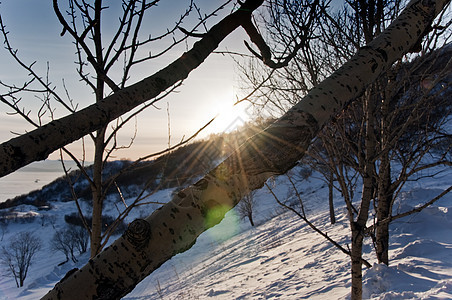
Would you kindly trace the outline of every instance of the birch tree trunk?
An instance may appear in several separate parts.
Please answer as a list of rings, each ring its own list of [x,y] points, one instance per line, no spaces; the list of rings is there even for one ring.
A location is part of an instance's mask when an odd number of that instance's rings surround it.
[[[367,92],[369,93],[364,97],[363,110],[365,114],[365,124],[364,143],[365,141],[364,157],[360,161],[360,167],[363,171],[362,178],[363,176],[362,193],[360,207],[356,220],[350,224],[352,233],[351,240],[351,275],[352,279],[351,294],[351,300],[362,300],[362,250],[366,225],[368,218],[370,205],[375,193],[375,177],[374,175],[376,171],[374,159],[376,155],[376,144],[375,131],[376,127],[375,108],[375,104],[372,98],[371,92]]]
[[[168,204],[157,210],[145,219],[138,219],[131,223],[126,233],[107,248],[88,262],[82,269],[72,272],[56,285],[43,299],[119,299],[130,291],[144,278],[173,256],[190,248],[201,233],[220,222],[227,211],[237,204],[240,199],[250,191],[262,187],[265,181],[271,176],[284,173],[293,167],[302,156],[313,138],[324,124],[358,95],[384,71],[414,47],[426,32],[434,18],[449,1],[443,0],[435,1],[413,1],[387,30],[361,50],[346,64],[320,84],[282,117],[259,134],[255,135],[223,162],[195,184],[179,192]]]

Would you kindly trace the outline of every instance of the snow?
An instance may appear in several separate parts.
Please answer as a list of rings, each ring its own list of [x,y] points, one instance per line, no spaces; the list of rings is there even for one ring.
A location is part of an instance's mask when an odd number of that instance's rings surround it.
[[[125,299],[341,299],[349,299],[350,290],[350,265],[349,258],[316,233],[294,214],[280,208],[265,188],[257,192],[256,227],[251,227],[246,219],[241,221],[234,210],[230,211],[221,223],[201,235],[191,249],[172,258],[138,285]],[[363,270],[364,299],[452,299],[452,196],[450,192],[434,205],[417,214],[396,220],[391,224],[390,253],[390,266],[377,264],[370,240],[364,247],[364,258],[374,264],[372,268]],[[56,229],[64,227],[64,215],[77,211],[71,202],[58,202],[48,211],[39,211],[32,206],[20,207],[21,214],[55,215],[55,221],[42,224],[38,216],[32,223],[10,223],[4,236],[2,246],[13,236],[22,231],[32,231],[43,240],[43,247],[35,259],[23,288],[16,288],[13,277],[0,276],[0,299],[36,299],[42,296],[71,269],[81,266],[88,258],[88,254],[81,255],[77,264],[71,262],[58,266],[64,259],[63,254],[51,252],[49,241]],[[337,223],[330,225],[327,199],[328,192],[323,181],[312,179],[299,185],[309,218],[332,238],[346,248],[349,241],[349,227],[340,195],[335,196]],[[394,210],[406,211],[436,196],[452,182],[452,171],[437,179],[427,179],[407,185],[401,194]],[[272,184],[277,195],[282,198],[287,196],[288,184],[282,176]],[[163,190],[153,195],[149,200],[168,200],[173,190]],[[144,212],[137,211],[131,217],[137,217]],[[6,275],[6,269],[2,266],[1,273]]]

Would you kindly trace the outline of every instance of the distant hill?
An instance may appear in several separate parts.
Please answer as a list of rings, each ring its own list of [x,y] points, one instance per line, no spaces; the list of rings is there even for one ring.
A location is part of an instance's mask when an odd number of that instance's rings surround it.
[[[109,186],[106,194],[118,193],[115,184],[111,184],[113,179],[120,188],[124,198],[135,197],[143,188],[147,190],[161,189],[186,186],[192,183],[198,178],[207,172],[232,152],[237,146],[241,144],[249,137],[264,128],[270,121],[260,120],[252,124],[246,124],[234,132],[211,135],[206,139],[193,142],[180,147],[151,161],[144,161],[137,163],[127,160],[108,161],[104,169],[104,177],[105,187]],[[24,204],[31,205],[39,208],[51,206],[52,202],[59,201],[72,201],[73,197],[66,176],[62,176],[38,190],[9,199],[0,204],[0,210]],[[79,199],[88,200],[92,197],[88,181],[77,168],[69,173],[75,193]],[[92,166],[87,166],[86,170],[88,174],[92,174]]]

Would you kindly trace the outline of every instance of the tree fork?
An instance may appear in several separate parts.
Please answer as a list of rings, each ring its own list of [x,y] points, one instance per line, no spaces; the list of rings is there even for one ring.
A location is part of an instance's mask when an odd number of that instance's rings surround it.
[[[170,202],[154,212],[144,220],[137,220],[131,223],[126,233],[103,251],[92,259],[81,269],[72,273],[54,287],[43,299],[118,299],[130,292],[138,283],[174,255],[190,248],[201,233],[220,222],[226,212],[251,190],[261,187],[270,176],[284,173],[295,165],[302,156],[313,138],[328,119],[342,109],[353,99],[362,93],[367,85],[371,83],[383,72],[410,50],[420,39],[435,17],[449,1],[444,0],[434,1],[417,1],[411,2],[398,18],[379,36],[356,54],[353,58],[320,84],[282,117],[262,132],[252,137],[229,157],[195,184],[179,192]]]

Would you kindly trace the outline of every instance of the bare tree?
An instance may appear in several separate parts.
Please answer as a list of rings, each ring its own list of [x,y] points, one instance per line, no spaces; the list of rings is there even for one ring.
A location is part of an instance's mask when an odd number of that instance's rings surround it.
[[[79,254],[85,253],[87,251],[89,243],[89,235],[85,228],[84,227],[76,226],[73,226],[69,227],[68,232],[75,244],[75,246],[79,252]]]
[[[450,106],[447,102],[450,82],[448,71],[450,62],[444,54],[438,56],[438,52],[446,52],[446,48],[423,56],[410,64],[399,62],[385,75],[379,78],[363,97],[366,105],[352,113],[355,117],[355,124],[363,124],[367,129],[361,133],[351,130],[346,135],[344,129],[328,134],[347,143],[349,147],[335,153],[336,157],[344,159],[361,173],[364,183],[368,179],[369,198],[364,202],[375,201],[376,211],[375,215],[378,220],[383,220],[391,215],[393,202],[398,194],[397,190],[403,186],[409,176],[415,176],[416,170],[424,170],[429,167],[451,164],[444,155],[448,151],[434,154],[435,163],[426,163],[424,159],[426,155],[431,156],[435,144],[442,143],[448,139],[448,135],[443,129],[450,111]],[[382,3],[376,2],[373,8],[370,3],[357,1],[352,8],[353,13],[358,19],[352,18],[354,26],[341,26],[337,31],[352,27],[361,28],[362,40],[367,42],[385,26],[385,20],[393,18],[395,12],[399,11],[399,2],[387,11]],[[389,223],[385,222],[373,227],[376,232],[374,239],[378,261],[388,264]],[[417,43],[416,48],[426,54],[428,50],[441,47],[437,42],[442,34],[447,43],[448,36],[447,31],[449,24],[446,19],[445,27],[436,25],[434,31],[424,44]],[[435,92],[430,93],[420,89],[421,81],[432,76],[437,79]],[[398,175],[391,166],[393,164],[401,165],[401,171]],[[360,141],[366,141],[374,150],[366,152],[367,146]],[[380,11],[380,20],[371,14],[376,11]],[[357,126],[349,123],[340,122],[341,126]],[[335,47],[340,49],[340,43],[336,43]],[[331,139],[327,134],[322,138]],[[438,110],[444,114],[439,115]],[[331,145],[335,142],[331,140]]]
[[[72,272],[44,297],[44,299],[94,297],[118,299],[127,293],[140,281],[172,256],[191,247],[198,236],[208,228],[220,222],[227,210],[235,206],[242,197],[250,191],[261,187],[270,176],[285,173],[300,160],[314,137],[330,118],[349,104],[350,100],[362,94],[367,86],[378,78],[381,73],[389,69],[394,62],[410,51],[447,2],[430,3],[419,1],[413,1],[390,26],[333,74],[313,89],[297,104],[283,116],[259,134],[255,135],[223,162],[192,186],[186,188],[175,195],[171,201],[145,219],[136,220],[130,224],[126,233],[98,255],[80,270]],[[245,6],[247,12],[241,12],[240,18],[251,19],[252,7]],[[76,295],[72,292],[81,285],[86,288]],[[247,31],[250,35],[254,33],[249,27]]]
[[[51,241],[52,250],[61,252],[66,256],[66,260],[59,265],[63,264],[67,262],[71,259],[74,263],[78,261],[75,255],[75,250],[78,249],[80,254],[87,250],[88,239],[88,235],[85,229],[81,227],[77,226],[72,226],[58,231],[56,231]]]
[[[243,219],[248,218],[249,222],[250,222],[251,226],[254,226],[253,211],[254,213],[256,203],[255,196],[255,192],[253,191],[251,192],[245,196],[243,198],[239,203],[237,207],[237,209],[239,216]]]
[[[50,243],[51,243],[51,247],[53,251],[58,252],[62,252],[65,256],[66,260],[63,262],[58,265],[61,265],[69,261],[69,255],[71,251],[70,250],[71,245],[68,245],[72,242],[70,240],[66,240],[65,237],[65,230],[57,230],[54,234],[54,235]],[[72,249],[73,251],[73,246]]]
[[[359,98],[363,105],[354,105],[350,111],[338,116],[320,132],[319,140],[310,150],[315,158],[316,168],[322,172],[329,185],[331,196],[332,179],[338,179],[338,188],[343,195],[347,206],[352,234],[352,298],[361,299],[361,249],[365,237],[373,236],[378,262],[388,263],[389,222],[374,220],[377,224],[370,229],[366,225],[373,203],[376,208],[375,215],[378,220],[390,219],[394,197],[403,184],[401,179],[408,180],[407,173],[414,177],[416,170],[424,170],[429,166],[450,165],[450,159],[446,159],[447,147],[435,156],[436,162],[428,164],[420,157],[424,155],[432,156],[436,144],[444,144],[449,138],[443,129],[450,110],[448,104],[450,79],[446,71],[451,69],[449,57],[443,53],[442,58],[433,59],[424,56],[417,62],[430,66],[430,71],[418,63],[406,64],[410,56],[400,59],[388,73],[379,77]],[[261,68],[243,66],[244,77],[252,83],[251,90],[260,89],[249,99],[259,107],[266,106],[275,111],[282,110],[294,103],[321,79],[351,57],[356,50],[363,47],[380,34],[399,13],[402,6],[401,1],[347,1],[348,6],[335,12],[327,11],[327,6],[319,5],[322,12],[319,17],[317,38],[304,45],[285,70],[272,73]],[[284,1],[274,1],[277,5],[271,7],[271,17],[263,20],[277,44],[286,45],[295,36],[292,30],[301,30],[291,23],[291,17],[297,15],[299,7],[303,5]],[[411,51],[422,51],[422,55],[450,41],[450,21],[442,14],[437,23],[430,28],[432,32],[422,46],[420,39],[413,47]],[[428,96],[419,97],[425,91],[419,91],[423,78],[435,78],[436,90]],[[362,196],[360,204],[352,204],[358,176],[362,183]],[[395,161],[405,166],[398,175],[393,172],[391,166]],[[416,132],[416,139],[407,139],[412,129]],[[410,140],[410,146],[402,146],[404,140]],[[436,59],[440,68],[432,68]],[[404,154],[399,153],[400,147],[404,148]],[[438,107],[443,114],[438,116]],[[411,159],[398,159],[407,156]],[[268,74],[261,76],[262,71]],[[407,90],[412,90],[408,96]]]
[[[21,232],[16,236],[12,238],[7,246],[3,246],[1,253],[2,255],[0,259],[3,265],[7,267],[15,279],[17,287],[22,287],[27,276],[29,268],[32,263],[32,260],[36,253],[40,250],[41,246],[41,240],[33,235],[29,232]]]
[[[148,30],[142,27],[149,12],[157,7],[160,1],[133,0],[110,3],[107,7],[102,0],[98,0],[91,4],[84,0],[70,0],[63,4],[64,1],[53,0],[54,12],[62,27],[61,36],[68,35],[72,38],[76,53],[76,70],[77,74],[94,96],[93,102],[97,105],[107,96],[124,89],[134,69],[139,65],[149,64],[153,60],[159,58],[187,40],[193,32],[205,25],[206,20],[220,11],[231,1],[227,1],[213,12],[206,14],[201,11],[194,1],[189,1],[186,7],[182,7],[181,15],[171,27],[158,34],[149,34]],[[146,97],[151,100],[122,117],[114,120],[117,116],[95,129],[95,134],[88,132],[94,147],[93,165],[89,171],[84,165],[84,157],[80,159],[66,149],[64,153],[76,162],[84,177],[90,183],[92,206],[92,219],[91,225],[84,221],[85,226],[91,237],[91,256],[95,255],[104,247],[115,228],[102,232],[102,214],[103,206],[108,190],[114,187],[117,174],[108,174],[104,169],[107,160],[113,156],[115,151],[132,146],[136,133],[132,135],[130,144],[122,145],[118,143],[118,132],[130,122],[134,121],[136,116],[144,110],[152,106],[180,85],[184,77],[182,77],[164,87],[159,92],[165,92],[157,98],[155,94]],[[29,72],[31,79],[18,87],[5,85],[9,90],[2,98],[3,102],[26,120],[38,128],[42,125],[43,116],[47,113],[54,119],[53,99],[71,114],[77,111],[77,106],[70,98],[68,90],[64,84],[64,93],[59,93],[50,80],[48,74],[44,77],[34,71],[33,66],[25,64],[11,45],[8,32],[2,20],[1,27],[7,49],[16,61]],[[33,121],[26,109],[19,106],[20,95],[27,93],[40,94],[43,103],[37,114],[39,120]],[[109,28],[108,32],[101,32],[106,18],[119,20],[115,29]],[[198,19],[190,30],[182,29],[182,25],[194,13]],[[123,211],[119,218],[123,218],[133,206]],[[79,209],[80,219],[84,219],[83,212]],[[73,198],[77,200],[77,195],[73,192]],[[116,12],[120,13],[116,16],[111,16]],[[90,122],[98,118],[91,117]],[[122,73],[117,71],[121,67]]]

